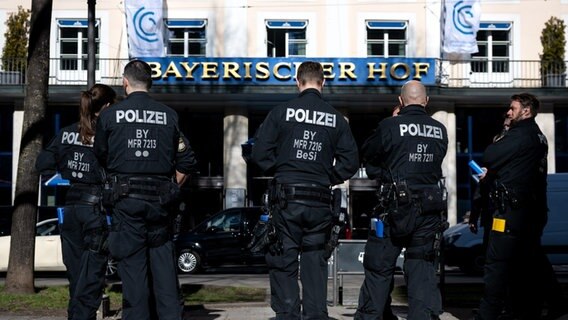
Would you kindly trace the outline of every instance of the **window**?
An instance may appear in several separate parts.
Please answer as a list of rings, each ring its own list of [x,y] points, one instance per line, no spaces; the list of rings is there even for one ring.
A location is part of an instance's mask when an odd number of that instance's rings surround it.
[[[495,135],[501,132],[502,128],[504,113],[508,110],[508,105],[493,105],[489,106],[476,108],[456,108],[455,112],[456,120],[456,150],[457,200],[458,218],[463,217],[471,208],[471,202],[475,189],[476,185],[471,176],[472,172],[468,165],[468,161],[473,159],[478,163],[482,163],[483,154],[487,146],[492,143]]]
[[[473,72],[494,73],[504,73],[509,72],[509,66],[511,43],[511,23],[494,23],[482,22],[477,33],[477,41],[479,52],[472,55],[471,69]]]
[[[266,20],[267,36],[267,57],[306,57],[306,44],[307,46],[306,31],[308,22],[304,20],[303,21],[281,20]]]
[[[59,30],[59,39],[58,43],[59,47],[60,69],[63,70],[87,70],[88,36],[88,23],[87,19],[77,19],[75,20],[58,20],[57,22]],[[95,67],[97,71],[99,68],[99,62],[98,58],[100,45],[99,21],[95,21],[95,58],[96,60]]]
[[[5,137],[4,139],[0,139],[0,205],[12,205],[12,161],[13,155],[12,148],[13,140],[6,137],[12,137],[14,124],[14,111],[13,107],[3,106],[0,110],[0,136]],[[11,213],[7,215],[11,216]]]
[[[182,57],[197,56],[206,56],[206,46],[207,42],[206,35],[206,29],[207,21],[202,19],[195,19],[193,20],[167,20],[166,25],[168,29],[168,33],[167,50],[168,56],[178,56]]]
[[[564,108],[555,108],[554,112],[555,126],[555,158],[556,168],[555,172],[568,172],[568,109]]]
[[[406,57],[407,35],[407,21],[366,21],[367,33],[367,57]]]
[[[239,231],[240,229],[241,215],[240,211],[228,211],[215,217],[207,223],[207,229],[215,228],[216,230],[223,231]]]

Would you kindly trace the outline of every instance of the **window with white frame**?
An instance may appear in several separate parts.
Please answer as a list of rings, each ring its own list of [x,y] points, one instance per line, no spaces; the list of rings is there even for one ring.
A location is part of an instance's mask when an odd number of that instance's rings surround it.
[[[392,57],[405,57],[407,48],[407,35],[408,23],[405,21],[392,21],[366,20],[367,38],[367,57],[383,57],[387,58]]]
[[[509,72],[509,63],[511,51],[511,31],[512,23],[508,22],[481,22],[480,27],[477,33],[477,41],[479,52],[472,55],[471,68],[472,72],[485,73],[504,73]]]
[[[182,57],[197,56],[206,56],[206,43],[207,45],[206,30],[207,20],[201,19],[190,19],[178,20],[170,19],[165,22],[168,29],[167,54],[169,56],[178,56]]]
[[[308,22],[307,20],[266,20],[267,37],[266,40],[268,57],[305,57],[307,44],[306,33]]]
[[[58,49],[60,61],[60,70],[87,70],[88,38],[88,19],[57,19],[58,31]],[[99,68],[100,30],[99,26],[100,24],[98,19],[95,23],[95,67],[97,71]]]

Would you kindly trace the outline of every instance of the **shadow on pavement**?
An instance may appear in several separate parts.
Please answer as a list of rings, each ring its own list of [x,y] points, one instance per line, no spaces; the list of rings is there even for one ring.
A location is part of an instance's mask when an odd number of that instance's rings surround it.
[[[184,306],[184,319],[200,318],[200,320],[219,319],[219,312],[223,311],[222,309],[212,308],[209,309],[203,305],[193,305],[189,306]]]

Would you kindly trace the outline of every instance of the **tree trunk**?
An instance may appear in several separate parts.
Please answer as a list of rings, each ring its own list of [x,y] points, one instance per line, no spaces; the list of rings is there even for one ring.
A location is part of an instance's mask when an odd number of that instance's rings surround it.
[[[50,31],[52,8],[52,0],[32,0],[28,54],[27,85],[24,106],[24,114],[21,143],[18,166],[11,234],[10,255],[4,290],[8,293],[15,293],[34,294],[34,270],[35,228],[37,212],[39,176],[35,168],[35,161],[42,147],[43,133],[43,125],[45,121],[48,93],[49,63]]]

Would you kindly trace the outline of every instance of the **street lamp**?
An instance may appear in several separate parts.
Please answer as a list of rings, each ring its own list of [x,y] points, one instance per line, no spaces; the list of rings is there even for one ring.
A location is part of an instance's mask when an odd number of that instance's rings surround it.
[[[87,0],[88,4],[88,36],[87,67],[87,85],[90,89],[95,83],[95,53],[96,49],[95,44],[95,14],[96,0]]]

